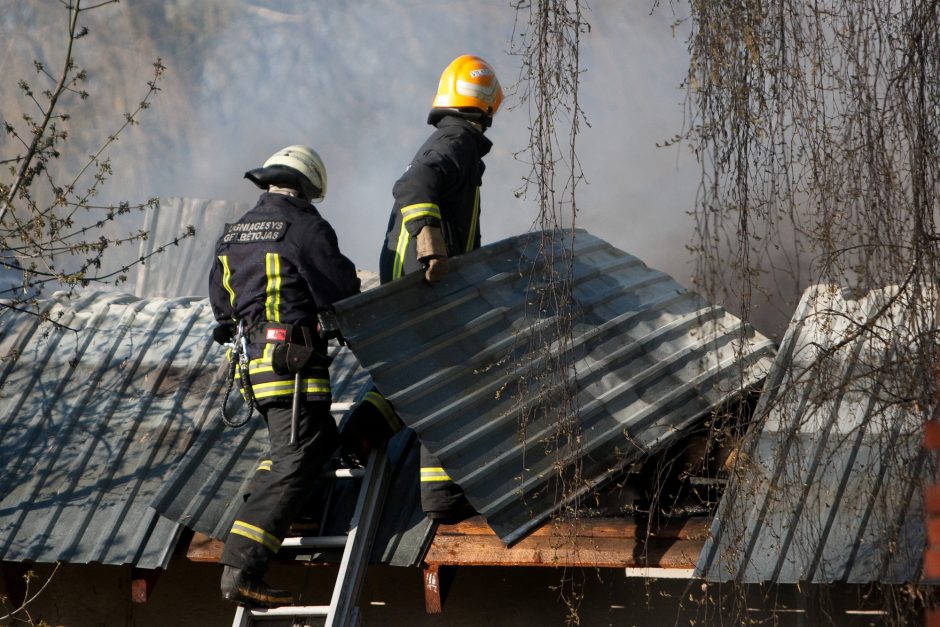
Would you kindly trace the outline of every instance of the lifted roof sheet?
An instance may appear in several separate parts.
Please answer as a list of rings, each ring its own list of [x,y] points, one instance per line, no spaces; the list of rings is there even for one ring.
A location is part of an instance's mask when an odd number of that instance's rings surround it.
[[[344,335],[380,390],[433,453],[504,542],[516,542],[563,505],[559,477],[580,465],[580,482],[568,500],[592,490],[624,468],[671,443],[710,410],[764,377],[774,354],[772,343],[720,308],[707,303],[666,275],[584,231],[529,234],[508,239],[450,260],[450,272],[444,281],[429,287],[417,273],[337,304],[337,313]],[[537,389],[545,380],[546,360],[558,359],[571,364],[576,375],[552,389]],[[551,292],[550,277],[563,274],[570,263],[571,301],[556,303],[543,297]],[[557,414],[565,387],[576,390],[578,433],[565,432],[574,416]],[[567,312],[571,314],[569,342],[557,324]],[[532,411],[520,425],[520,402]]]

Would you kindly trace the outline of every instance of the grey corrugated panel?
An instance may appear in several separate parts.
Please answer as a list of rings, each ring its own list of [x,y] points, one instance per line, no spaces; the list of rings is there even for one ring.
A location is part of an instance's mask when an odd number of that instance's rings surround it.
[[[413,427],[504,542],[517,541],[562,505],[556,501],[556,457],[546,454],[541,440],[552,437],[558,427],[543,414],[529,421],[526,441],[521,441],[515,388],[528,363],[536,374],[546,349],[557,346],[550,334],[556,316],[544,310],[526,318],[527,288],[544,289],[546,273],[533,273],[539,251],[549,236],[537,233],[505,240],[451,260],[451,273],[441,283],[429,287],[417,273],[336,305],[342,328],[357,356],[406,422]],[[774,353],[771,342],[719,308],[710,305],[668,277],[584,231],[577,231],[571,264],[573,304],[572,344],[566,356],[576,367],[581,437],[580,449],[566,452],[581,463],[584,482],[579,494],[592,490],[628,465],[669,444],[710,409],[765,376]],[[558,232],[546,252],[561,273],[571,232]],[[528,346],[525,338],[547,336],[543,344]],[[742,372],[735,357],[743,354],[746,366]]]
[[[122,294],[88,293],[68,303],[60,297],[49,302],[49,316],[77,331],[51,331],[32,316],[8,312],[0,321],[0,351],[5,355],[16,348],[20,358],[5,363],[0,374],[0,468],[0,559],[8,561],[132,563],[145,568],[165,567],[179,531],[179,525],[160,519],[149,505],[153,495],[187,448],[206,413],[206,394],[215,377],[205,339],[211,317],[206,300],[182,299],[141,300]]]
[[[931,466],[921,449],[922,418],[904,404],[890,388],[894,383],[884,369],[912,341],[911,320],[903,320],[904,298],[893,304],[880,320],[878,333],[887,341],[864,334],[853,339],[850,332],[884,306],[897,290],[888,287],[856,300],[830,286],[814,286],[803,294],[756,410],[756,422],[735,473],[716,514],[696,572],[712,580],[791,583],[802,582],[897,583],[918,580],[924,545],[922,490],[929,480]],[[835,349],[835,356],[818,365],[821,353]]]
[[[148,238],[140,243],[138,256],[145,256],[162,246],[166,246],[166,251],[153,256],[145,264],[136,266],[130,281],[138,297],[206,296],[208,276],[214,252],[214,244],[222,232],[225,223],[234,221],[249,209],[246,204],[226,201],[171,197],[160,199],[159,204],[131,217],[141,223],[140,227],[148,233]],[[195,236],[180,241],[178,245],[167,245],[184,232],[190,224],[196,231]],[[124,216],[122,220],[122,226],[129,218]],[[121,250],[117,249],[114,254],[121,255]],[[113,257],[109,263],[116,263]]]

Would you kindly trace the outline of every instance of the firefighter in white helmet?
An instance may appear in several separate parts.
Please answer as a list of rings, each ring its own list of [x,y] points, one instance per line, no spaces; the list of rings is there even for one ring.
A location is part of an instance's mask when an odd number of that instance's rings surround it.
[[[219,326],[214,334],[219,342],[230,340],[238,324],[247,342],[247,368],[237,377],[243,394],[263,416],[268,428],[270,454],[255,472],[225,544],[220,562],[224,565],[221,586],[224,598],[246,605],[268,607],[292,603],[291,594],[270,587],[262,580],[270,560],[278,551],[286,531],[308,496],[310,484],[339,444],[336,427],[330,411],[331,398],[326,339],[317,317],[335,302],[359,292],[360,283],[353,263],[340,252],[335,232],[311,203],[322,201],[328,188],[325,168],[317,152],[308,147],[294,144],[276,152],[261,167],[247,172],[244,176],[264,190],[256,206],[234,223],[227,225],[216,246],[216,257],[209,278],[210,303]]]

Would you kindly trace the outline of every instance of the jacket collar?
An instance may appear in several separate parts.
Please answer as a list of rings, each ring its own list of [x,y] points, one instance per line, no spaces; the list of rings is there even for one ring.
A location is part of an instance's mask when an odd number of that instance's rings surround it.
[[[475,139],[478,147],[480,158],[488,153],[492,146],[492,142],[485,136],[483,132],[470,122],[462,118],[452,115],[447,115],[437,122],[436,127],[441,128],[452,126],[456,126],[467,129]]]
[[[286,204],[291,206],[299,210],[317,214],[319,213],[312,203],[304,199],[283,194],[264,192],[259,198],[258,204],[262,207],[282,207]]]

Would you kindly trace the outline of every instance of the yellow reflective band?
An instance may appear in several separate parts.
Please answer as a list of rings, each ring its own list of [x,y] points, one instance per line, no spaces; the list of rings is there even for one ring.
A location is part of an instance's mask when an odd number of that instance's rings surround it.
[[[403,225],[413,219],[426,216],[435,218],[441,221],[441,214],[439,206],[434,203],[418,203],[404,207],[400,210],[403,217]]]
[[[389,402],[382,395],[375,391],[369,391],[365,397],[364,400],[374,406],[380,413],[387,422],[393,432],[397,432],[400,428],[400,422],[394,412]]]
[[[252,384],[252,390],[256,399],[268,398],[273,396],[292,395],[294,391],[294,380],[287,380],[285,381],[277,381],[266,383]],[[301,391],[308,394],[329,394],[331,391],[329,379],[311,379],[301,379],[302,390]]]
[[[242,536],[261,544],[273,552],[276,553],[280,548],[282,540],[260,528],[236,519],[230,533]]]
[[[230,284],[231,275],[231,271],[228,264],[227,256],[223,255],[218,257],[223,267],[223,273],[222,282],[224,287],[229,294],[230,298],[230,303],[234,308],[235,294]]]
[[[393,266],[392,279],[402,278],[403,272],[404,259],[410,236],[403,223],[400,230],[399,238],[396,250],[394,262]]]
[[[273,466],[273,460],[262,460],[259,465],[256,471],[271,471]]]
[[[265,308],[267,321],[280,322],[280,314],[279,310],[281,281],[280,270],[280,258],[278,253],[265,253],[267,283]]]
[[[471,252],[474,243],[476,231],[478,227],[478,222],[480,207],[480,187],[477,185],[475,192],[475,197],[467,243],[465,252]]]
[[[434,482],[451,481],[451,479],[443,468],[435,467],[422,467],[420,470],[420,482]]]

